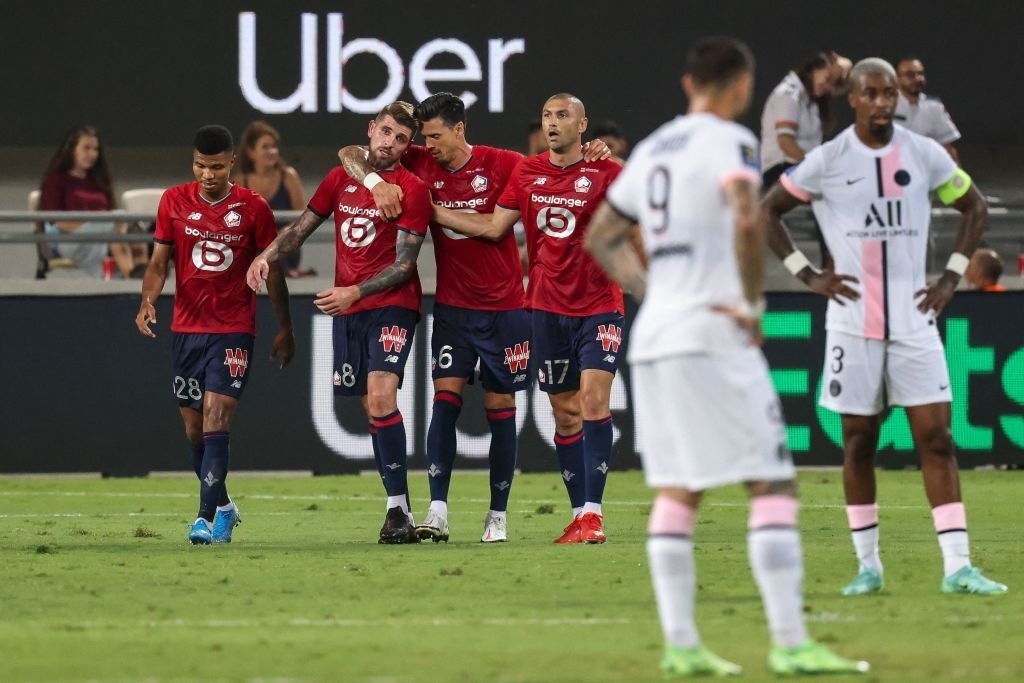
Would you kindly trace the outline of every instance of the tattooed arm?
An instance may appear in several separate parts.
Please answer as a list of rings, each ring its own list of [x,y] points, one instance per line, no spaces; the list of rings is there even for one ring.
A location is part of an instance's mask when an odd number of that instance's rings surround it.
[[[370,191],[374,198],[377,208],[385,219],[391,221],[396,219],[402,214],[402,201],[404,194],[400,186],[386,182],[377,182]],[[367,158],[368,147],[351,145],[343,148],[338,152],[338,156],[346,173],[354,180],[360,183],[364,183],[365,178],[375,170]]]
[[[348,309],[359,299],[398,285],[409,279],[412,275],[424,236],[399,229],[396,244],[396,257],[394,263],[367,280],[356,285],[330,288],[319,293],[314,303],[321,311],[329,315],[337,315]]]
[[[298,249],[314,230],[324,222],[325,218],[318,215],[307,208],[300,216],[297,221],[281,231],[271,244],[255,258],[247,272],[246,279],[248,285],[257,292],[269,276],[270,264],[276,262],[282,254],[290,253]]]
[[[586,239],[586,247],[609,276],[620,285],[637,300],[642,300],[646,287],[646,269],[635,247],[635,234],[634,221],[622,215],[606,202],[603,202],[589,224]]]

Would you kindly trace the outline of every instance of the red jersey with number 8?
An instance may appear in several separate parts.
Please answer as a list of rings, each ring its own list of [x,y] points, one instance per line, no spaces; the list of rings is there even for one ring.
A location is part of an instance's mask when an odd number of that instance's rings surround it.
[[[276,238],[276,227],[273,213],[264,198],[251,190],[234,185],[224,199],[212,204],[201,197],[198,182],[191,182],[165,190],[158,209],[154,241],[175,247],[176,292],[171,330],[178,333],[202,333],[209,334],[242,333],[255,334],[256,297],[246,282],[246,273],[254,258]]]
[[[497,203],[503,207],[521,212],[526,234],[530,265],[527,295],[529,308],[568,316],[585,317],[601,313],[624,312],[622,289],[612,282],[584,248],[586,229],[593,214],[602,201],[608,188],[622,170],[621,164],[608,160],[593,162],[580,161],[563,168],[550,162],[550,151],[520,161]]]
[[[397,166],[392,169],[377,171],[385,181],[400,186],[403,192],[402,213],[395,222],[386,221],[377,208],[372,194],[339,167],[334,168],[321,183],[308,205],[309,209],[323,219],[334,215],[336,234],[336,287],[359,285],[395,263],[398,230],[421,236],[426,234],[432,211],[429,194],[423,182],[403,167]],[[422,294],[418,272],[414,269],[410,278],[397,285],[360,299],[340,315],[345,315],[393,306],[420,311]]]

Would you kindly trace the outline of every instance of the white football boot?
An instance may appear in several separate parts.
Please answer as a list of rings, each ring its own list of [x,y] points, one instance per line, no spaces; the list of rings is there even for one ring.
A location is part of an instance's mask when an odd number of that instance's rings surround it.
[[[488,510],[484,525],[484,532],[481,538],[481,542],[486,543],[504,542],[507,541],[507,534],[506,517],[497,515]]]

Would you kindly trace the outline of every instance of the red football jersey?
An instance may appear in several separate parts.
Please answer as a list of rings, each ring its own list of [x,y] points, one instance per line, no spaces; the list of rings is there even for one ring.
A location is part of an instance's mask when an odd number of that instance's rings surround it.
[[[154,241],[175,246],[176,291],[171,329],[179,333],[255,333],[256,297],[246,282],[246,273],[254,258],[276,238],[276,227],[274,216],[263,196],[235,184],[225,199],[212,204],[201,197],[199,183],[194,181],[165,190],[159,206]]]
[[[307,207],[319,216],[326,218],[333,212],[336,226],[336,266],[335,287],[356,285],[373,277],[395,262],[397,235],[399,230],[425,236],[432,213],[430,197],[425,185],[404,167],[398,166],[391,170],[377,171],[384,180],[400,186],[403,191],[402,214],[394,223],[384,220],[376,206],[372,194],[339,167],[332,170],[320,185]],[[422,294],[418,273],[415,268],[411,277],[401,284],[360,299],[342,315],[394,306],[420,311]]]
[[[521,161],[497,202],[500,206],[521,212],[527,238],[527,247],[530,261],[528,299],[530,308],[565,315],[581,317],[624,310],[622,289],[610,279],[584,248],[584,238],[589,221],[603,199],[608,188],[621,171],[621,164],[607,160],[588,163],[582,160],[564,168],[551,164],[549,151]]]
[[[436,302],[442,304],[476,310],[496,311],[520,309],[525,306],[522,266],[514,234],[511,230],[497,242],[483,238],[468,238],[432,221],[431,226],[437,272]],[[453,210],[477,213],[492,213],[496,202],[522,155],[512,151],[477,145],[473,147],[470,159],[459,170],[448,170],[437,163],[425,147],[412,145],[403,156],[403,164],[426,183],[436,203]]]

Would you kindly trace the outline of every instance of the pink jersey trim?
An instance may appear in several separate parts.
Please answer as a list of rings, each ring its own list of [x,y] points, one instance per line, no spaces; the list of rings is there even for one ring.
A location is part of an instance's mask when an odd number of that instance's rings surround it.
[[[932,509],[933,520],[936,532],[941,533],[945,531],[967,529],[965,506],[962,502],[956,502],[937,506]]]
[[[648,533],[652,535],[692,536],[696,522],[696,510],[689,506],[665,495],[660,495],[655,498],[648,526]]]
[[[752,183],[759,188],[761,185],[762,180],[759,174],[750,169],[737,169],[728,172],[722,175],[719,180],[719,185],[723,188],[731,182],[735,180],[746,180]]]
[[[868,504],[864,505],[848,505],[846,509],[849,525],[852,530],[863,529],[878,525],[879,519],[879,506],[876,504]]]
[[[789,178],[788,174],[783,173],[778,180],[784,188],[792,195],[803,202],[811,202],[811,195],[807,192],[799,187]]]
[[[781,495],[765,495],[754,497],[751,501],[748,525],[749,529],[754,530],[766,527],[797,527],[799,505],[797,499],[791,496]]]
[[[895,180],[895,175],[901,168],[901,160],[900,145],[898,142],[893,144],[892,149],[881,158],[881,167],[883,196],[887,198],[894,197],[901,197],[905,195],[904,187],[898,184]]]
[[[872,339],[885,339],[885,303],[884,276],[882,260],[883,242],[876,240],[864,240],[862,244],[862,270],[861,277],[862,293],[864,304],[864,337]]]

